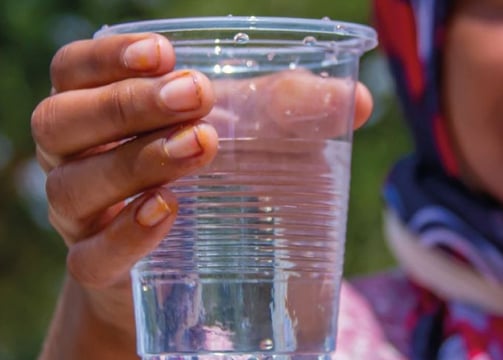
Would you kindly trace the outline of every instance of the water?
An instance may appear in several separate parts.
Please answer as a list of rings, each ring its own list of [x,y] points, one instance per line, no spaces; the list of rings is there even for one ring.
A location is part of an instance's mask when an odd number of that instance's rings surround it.
[[[262,140],[245,139],[236,141],[221,141],[218,157],[204,173],[185,178],[175,183],[174,190],[179,197],[180,207],[178,219],[168,238],[149,258],[137,265],[133,272],[139,351],[145,359],[155,360],[174,359],[328,359],[335,349],[338,296],[343,258],[351,147],[348,142],[324,140]]]
[[[303,40],[303,44],[306,45],[311,46],[316,45],[317,41],[317,39],[315,37],[311,36],[306,36]]]
[[[237,33],[234,37],[234,42],[239,44],[243,44],[247,43],[250,39],[248,34],[239,32],[241,33]]]

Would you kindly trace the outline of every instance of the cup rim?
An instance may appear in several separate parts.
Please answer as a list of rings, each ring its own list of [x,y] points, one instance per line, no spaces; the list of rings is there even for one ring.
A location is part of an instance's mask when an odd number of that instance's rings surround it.
[[[326,18],[318,19],[286,17],[252,16],[232,16],[195,17],[160,19],[134,21],[109,25],[104,25],[94,34],[94,38],[99,38],[111,35],[144,32],[153,32],[188,31],[211,29],[220,30],[251,31],[255,30],[300,33],[304,32],[310,35],[321,34],[328,35],[332,34],[344,40],[351,40],[352,47],[363,52],[370,50],[377,46],[377,33],[372,27],[361,24],[343,21],[337,21]]]

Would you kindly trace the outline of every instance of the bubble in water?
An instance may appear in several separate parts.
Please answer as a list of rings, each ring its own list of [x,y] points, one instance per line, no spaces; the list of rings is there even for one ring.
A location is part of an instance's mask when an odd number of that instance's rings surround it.
[[[246,60],[245,64],[246,66],[246,67],[250,68],[258,66],[257,62],[253,60]]]
[[[260,342],[259,346],[261,350],[272,350],[273,348],[273,341],[271,339],[267,338],[268,339],[264,339]]]
[[[248,34],[239,32],[235,35],[233,39],[236,43],[242,44],[246,43],[250,40]]]
[[[307,36],[303,39],[303,43],[306,45],[310,45],[311,46],[316,44],[317,40],[315,37],[311,36]]]
[[[328,67],[333,66],[338,63],[338,59],[336,55],[328,57],[322,61],[322,67]]]
[[[229,64],[225,64],[222,68],[221,66],[221,72],[225,74],[230,74],[234,73],[234,66]]]
[[[300,59],[298,57],[294,59],[292,59],[294,60],[289,63],[289,68],[290,70],[294,70],[298,67]]]
[[[261,212],[266,213],[270,213],[274,211],[274,208],[270,206],[263,206],[265,207],[260,207]]]

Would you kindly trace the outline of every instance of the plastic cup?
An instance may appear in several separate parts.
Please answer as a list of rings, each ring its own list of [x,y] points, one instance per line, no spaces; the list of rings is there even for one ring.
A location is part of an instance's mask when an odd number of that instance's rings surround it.
[[[377,45],[375,31],[367,26],[328,20],[230,16],[225,17],[172,19],[129,23],[103,27],[95,36],[137,32],[155,32],[165,35],[174,45],[177,69],[198,69],[212,80],[217,96],[215,107],[205,120],[214,125],[219,135],[219,151],[215,160],[200,172],[175,181],[171,187],[178,197],[180,206],[176,223],[159,248],[137,263],[132,270],[133,290],[137,328],[138,354],[144,359],[329,359],[335,351],[339,291],[342,273],[348,201],[355,87],[361,54]]]

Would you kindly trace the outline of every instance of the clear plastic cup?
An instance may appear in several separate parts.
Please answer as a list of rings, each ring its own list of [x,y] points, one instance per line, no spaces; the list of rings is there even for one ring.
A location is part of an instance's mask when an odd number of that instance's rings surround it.
[[[103,27],[95,36],[137,32],[155,32],[165,35],[174,45],[177,69],[198,69],[212,80],[217,96],[215,107],[205,120],[213,124],[219,135],[219,152],[213,163],[197,173],[175,181],[171,186],[179,200],[179,211],[176,223],[159,248],[137,263],[132,272],[133,290],[137,328],[138,354],[144,359],[329,359],[335,351],[339,291],[342,273],[348,201],[355,87],[361,54],[377,45],[374,29],[365,26],[328,20],[231,16],[207,18],[190,18],[137,22]]]

